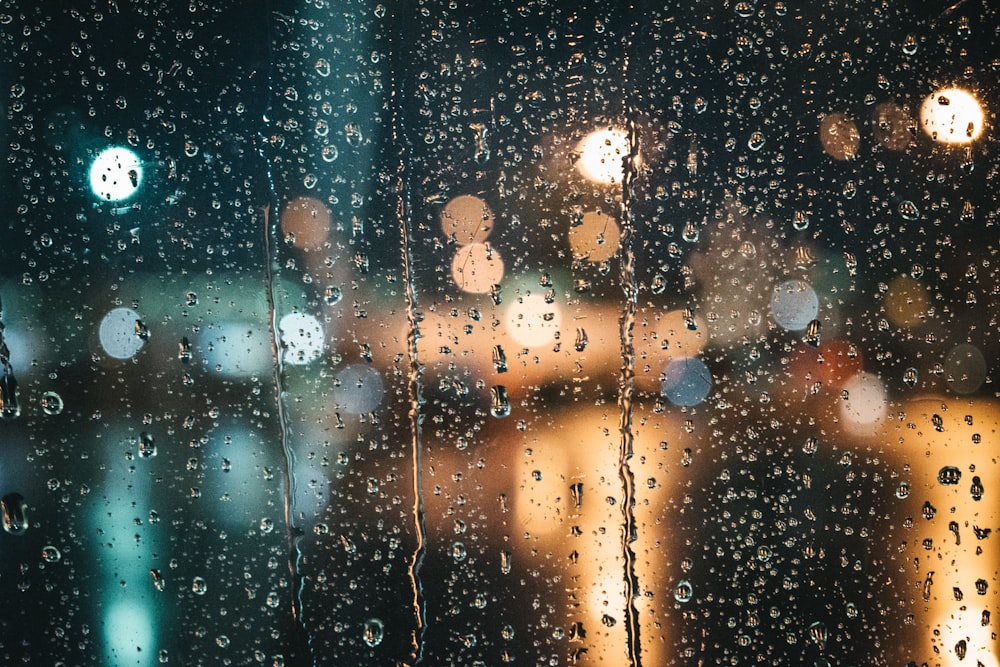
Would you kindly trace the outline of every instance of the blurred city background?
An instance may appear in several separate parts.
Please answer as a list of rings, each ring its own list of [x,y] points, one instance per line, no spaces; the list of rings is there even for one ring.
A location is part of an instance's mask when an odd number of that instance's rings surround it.
[[[9,221],[0,243],[0,596],[0,663],[57,665],[736,665],[743,664],[1000,666],[997,638],[1000,403],[992,377],[999,351],[998,222],[1000,10],[985,0],[840,3],[724,0],[681,3],[256,0],[241,3],[104,1],[91,3],[0,3],[4,146],[1,199]]]

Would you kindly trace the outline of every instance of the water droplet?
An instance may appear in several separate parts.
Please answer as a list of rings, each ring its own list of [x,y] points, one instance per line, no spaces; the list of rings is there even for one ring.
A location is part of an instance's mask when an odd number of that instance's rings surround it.
[[[962,660],[966,657],[967,651],[967,641],[964,639],[960,639],[956,644],[954,648],[955,654],[958,659]]]
[[[139,456],[146,458],[157,456],[157,450],[153,436],[146,432],[141,432],[139,440]]]
[[[511,407],[507,395],[506,387],[502,385],[496,385],[491,388],[491,405],[490,409],[491,415],[497,418],[502,418],[510,415],[511,411]]]
[[[501,551],[500,558],[501,572],[504,574],[509,574],[511,570],[512,561],[511,552],[507,551]]]
[[[917,384],[918,380],[918,372],[916,368],[910,367],[904,371],[903,380],[904,384],[909,387],[913,387]]]
[[[817,452],[818,448],[818,438],[814,437],[808,437],[803,446],[802,451],[808,455],[813,455]]]
[[[901,499],[905,499],[909,497],[910,493],[910,486],[908,482],[904,481],[900,481],[897,487],[895,494],[897,498]]]
[[[920,212],[917,206],[910,200],[903,200],[898,206],[898,211],[901,217],[905,220],[911,221],[919,219],[920,216]]]
[[[936,514],[936,509],[929,501],[925,501],[921,509],[922,515],[927,521],[933,519]]]
[[[693,596],[693,585],[687,580],[680,580],[674,588],[674,596],[675,600],[681,603],[685,603],[691,600]]]
[[[805,211],[794,211],[792,222],[793,228],[797,231],[803,231],[809,227],[810,221],[810,217]]]
[[[581,328],[577,328],[576,333],[574,344],[575,350],[578,352],[583,352],[588,344],[588,337],[585,329]]]
[[[189,363],[192,357],[192,353],[190,341],[187,337],[183,337],[180,342],[178,348],[178,359],[183,363]]]
[[[507,360],[503,348],[499,345],[495,345],[492,354],[493,362],[497,373],[504,373],[508,371]]]
[[[166,587],[166,583],[165,579],[161,573],[158,569],[151,569],[150,574],[152,578],[154,586],[157,590],[162,592]]]
[[[193,577],[191,588],[192,592],[197,595],[204,595],[207,591],[207,583],[205,579],[199,576]]]
[[[975,585],[976,591],[978,595],[986,595],[988,588],[988,582],[984,579],[981,578],[976,580]]]
[[[981,500],[984,494],[984,487],[979,476],[974,476],[972,479],[972,483],[970,489],[970,494],[973,500],[977,502]]]
[[[943,485],[954,485],[958,484],[961,478],[962,474],[960,469],[954,466],[945,466],[940,469],[937,476],[938,482]]]
[[[914,34],[910,33],[905,36],[902,45],[903,52],[907,55],[913,55],[917,52],[918,45],[916,37]]]
[[[584,492],[584,488],[582,483],[578,482],[570,485],[571,497],[576,508],[580,508],[582,504]]]
[[[26,513],[26,503],[24,498],[18,493],[11,493],[4,496],[0,501],[0,510],[2,510],[3,524],[4,530],[8,533],[14,535],[22,535],[28,529],[28,521]]]
[[[934,571],[929,571],[926,576],[923,584],[922,591],[922,597],[924,601],[929,601],[931,597],[931,592],[933,583],[933,579]]]
[[[47,391],[41,396],[40,405],[44,414],[52,416],[61,414],[64,408],[64,404],[63,400],[59,394],[53,391]]]
[[[813,319],[808,323],[803,340],[808,344],[814,347],[819,347],[821,340],[821,331],[822,327],[821,322],[817,319]]]
[[[811,623],[807,630],[807,637],[822,648],[823,648],[828,638],[828,630],[826,624],[820,621]]]
[[[48,545],[43,547],[41,554],[43,561],[50,563],[57,563],[61,558],[61,552],[56,546]]]
[[[382,642],[384,635],[384,625],[382,621],[376,618],[370,618],[364,624],[362,638],[366,645],[373,648],[377,646]]]
[[[654,294],[661,294],[665,290],[666,286],[666,280],[664,276],[660,274],[656,274],[653,278],[650,287],[650,291]]]
[[[748,147],[753,151],[758,151],[765,145],[765,137],[763,133],[759,131],[755,131],[750,136],[748,140]]]

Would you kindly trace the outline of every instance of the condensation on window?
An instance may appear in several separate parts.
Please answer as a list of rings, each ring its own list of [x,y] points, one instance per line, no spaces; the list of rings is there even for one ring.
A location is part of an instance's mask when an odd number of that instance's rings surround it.
[[[0,451],[0,652],[3,664],[106,665],[728,665],[745,664],[997,666],[996,444],[1000,409],[992,382],[998,352],[997,199],[998,10],[983,0],[942,3],[723,1],[689,3],[377,1],[110,2],[77,6],[0,2],[3,173],[7,226],[0,243]]]

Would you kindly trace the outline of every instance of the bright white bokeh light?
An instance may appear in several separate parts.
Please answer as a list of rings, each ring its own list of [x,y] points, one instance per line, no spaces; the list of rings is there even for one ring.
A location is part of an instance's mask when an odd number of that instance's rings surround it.
[[[951,144],[962,144],[969,143],[979,137],[984,128],[985,116],[982,105],[972,94],[959,88],[947,88],[935,92],[925,98],[921,107],[920,118],[924,131],[936,141]]]
[[[286,363],[293,365],[306,365],[317,359],[322,353],[325,347],[324,331],[322,325],[314,316],[303,313],[291,313],[282,317],[278,326],[281,343],[283,350],[282,360]]]
[[[89,178],[91,187],[94,194],[103,201],[120,201],[130,198],[139,188],[142,182],[143,170],[138,156],[129,149],[122,147],[112,147],[104,150],[96,157],[90,169]]]
[[[624,171],[624,160],[629,154],[628,134],[620,128],[608,128],[592,132],[582,139],[576,148],[579,158],[576,165],[581,175],[594,182],[608,185],[622,182]]]
[[[153,644],[153,626],[148,607],[138,602],[128,601],[120,601],[112,604],[106,611],[103,625],[106,654],[112,660],[106,664],[135,665],[143,665],[152,664],[157,652]]]
[[[130,308],[120,307],[112,310],[105,315],[99,326],[99,340],[102,347],[109,356],[119,359],[127,359],[133,357],[143,346],[146,340],[137,333],[137,323],[140,319],[139,314]]]
[[[537,294],[530,294],[516,299],[507,310],[506,325],[507,331],[518,343],[527,347],[534,347],[546,344],[555,340],[555,334],[560,331],[561,313],[557,303],[547,303],[543,295]]]
[[[881,419],[886,414],[887,404],[887,394],[882,382],[877,376],[871,373],[863,372],[857,374],[843,386],[844,400],[841,407],[841,415],[849,426],[867,426]]]
[[[372,412],[381,402],[384,391],[383,381],[379,373],[372,367],[361,365],[349,365],[337,374],[334,392],[336,403],[345,411],[351,414],[364,414]]]
[[[802,280],[789,280],[778,285],[773,291],[770,303],[772,317],[776,324],[787,330],[795,331],[804,330],[812,320],[816,319],[819,311],[819,303],[817,295],[812,286]]]

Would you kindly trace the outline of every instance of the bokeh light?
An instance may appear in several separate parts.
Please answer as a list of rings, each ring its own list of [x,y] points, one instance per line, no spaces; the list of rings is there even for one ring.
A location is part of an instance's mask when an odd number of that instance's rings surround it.
[[[493,228],[494,220],[493,213],[485,201],[478,197],[471,195],[461,195],[450,200],[445,206],[441,216],[441,225],[443,233],[450,238],[453,237],[459,245],[464,245],[484,242],[489,236]]]
[[[683,407],[690,407],[702,403],[708,395],[712,386],[712,376],[707,366],[699,358],[679,358],[669,362],[665,370],[662,385],[663,394],[672,404]]]
[[[926,315],[930,302],[926,287],[915,279],[909,276],[900,276],[891,282],[886,293],[884,308],[889,321],[897,327],[912,327],[921,323]]]
[[[452,262],[451,274],[456,285],[463,291],[474,293],[484,293],[489,292],[492,286],[501,282],[504,274],[504,264],[497,250],[483,243],[473,243],[459,248],[456,252]]]
[[[969,143],[979,137],[984,128],[985,116],[982,105],[972,94],[959,88],[947,88],[932,93],[925,98],[921,107],[920,118],[924,130],[933,140],[948,144],[962,144]]]
[[[810,284],[802,280],[789,280],[780,284],[773,290],[770,302],[771,315],[776,324],[785,329],[793,331],[803,330],[818,316],[819,304],[817,294]]]
[[[963,343],[952,348],[945,357],[944,368],[949,388],[959,394],[968,394],[976,392],[986,379],[988,370],[987,362],[981,350],[974,345]]]
[[[507,310],[506,325],[508,334],[520,344],[529,347],[539,346],[554,341],[556,334],[560,331],[561,317],[560,307],[555,303],[547,303],[544,297],[539,294],[530,294],[517,298]]]
[[[823,148],[826,153],[837,160],[847,160],[854,157],[858,151],[860,140],[860,134],[854,121],[843,113],[832,113],[823,118],[820,125],[820,137]]]
[[[570,246],[575,259],[584,259],[590,262],[602,262],[608,260],[616,254],[619,248],[619,226],[612,217],[603,213],[592,211],[584,214],[581,223],[570,227],[568,236]]]
[[[297,312],[288,314],[282,317],[279,323],[280,338],[283,348],[282,358],[284,362],[293,365],[305,365],[317,359],[325,348],[324,331],[319,321],[312,315]]]
[[[328,238],[332,221],[331,213],[324,203],[314,198],[306,197],[301,197],[292,200],[286,206],[281,216],[281,227],[284,237],[297,248],[304,249],[314,249],[322,247]]]
[[[578,170],[585,178],[596,183],[608,185],[622,182],[624,172],[624,160],[629,154],[628,134],[620,128],[608,128],[591,132],[578,143],[576,150],[579,158],[576,164]]]
[[[90,186],[95,196],[104,201],[116,202],[126,200],[135,194],[141,185],[143,174],[142,165],[137,155],[129,149],[122,147],[110,147],[99,153],[92,163],[89,174]]]
[[[136,324],[141,321],[137,312],[129,308],[120,307],[112,310],[105,315],[99,326],[99,339],[102,347],[109,356],[119,359],[128,359],[135,355],[144,345],[146,339],[136,331],[142,327]]]
[[[863,372],[855,375],[848,382],[843,385],[843,402],[841,408],[841,416],[845,420],[847,428],[850,432],[860,433],[883,418],[886,413],[887,405],[887,394],[882,382],[877,376],[871,373]]]
[[[346,412],[352,414],[365,414],[373,411],[381,402],[384,391],[383,381],[378,371],[371,367],[357,364],[347,366],[337,374],[334,392],[336,403]]]

